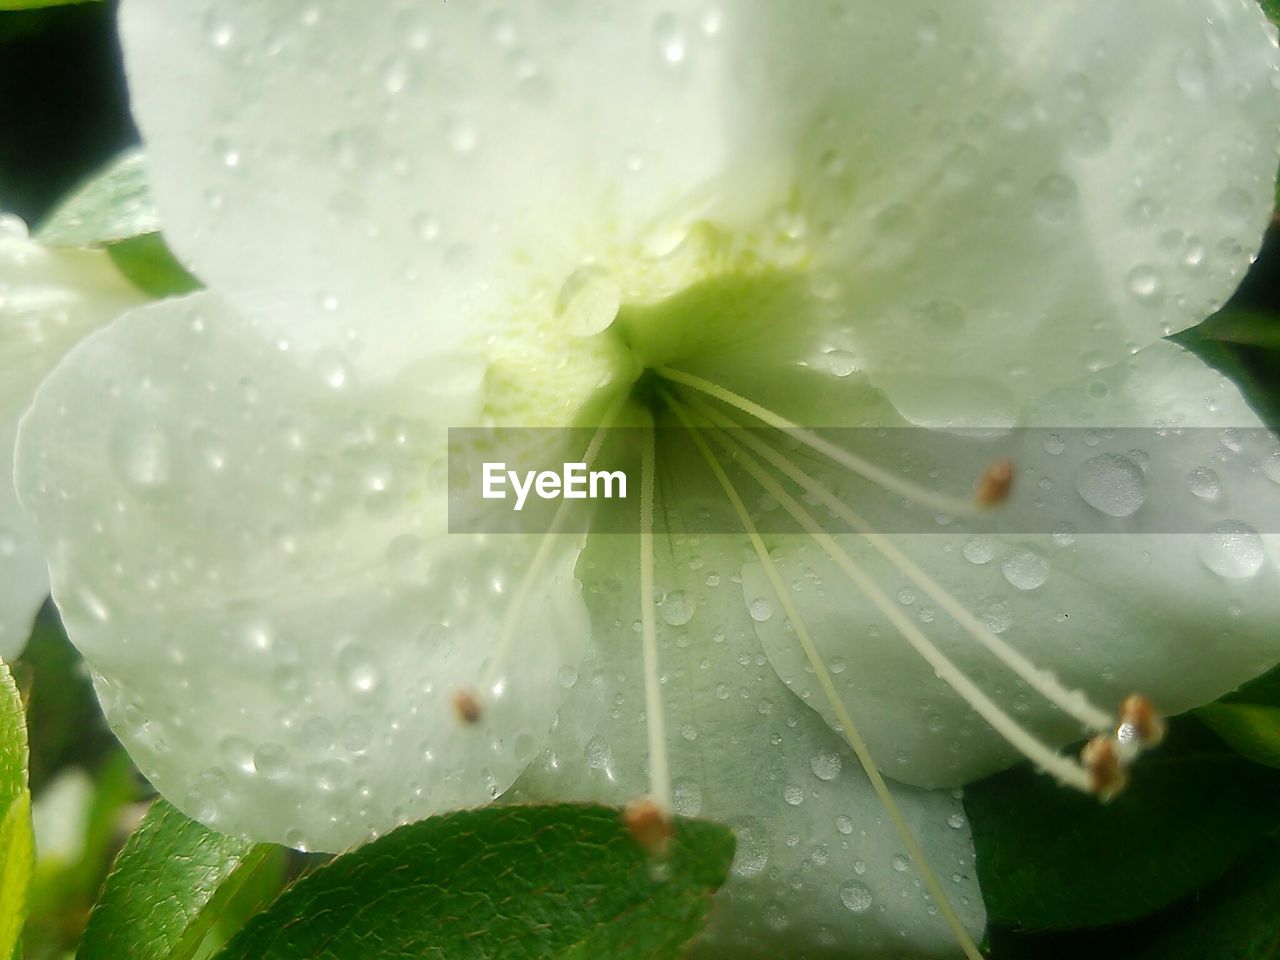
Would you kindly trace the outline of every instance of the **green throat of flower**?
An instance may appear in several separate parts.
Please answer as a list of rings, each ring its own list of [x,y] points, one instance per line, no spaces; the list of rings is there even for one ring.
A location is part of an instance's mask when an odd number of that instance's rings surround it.
[[[664,849],[672,807],[671,774],[667,758],[654,603],[655,476],[664,453],[659,425],[686,432],[741,527],[803,652],[844,737],[859,760],[967,956],[979,957],[900,812],[845,705],[727,466],[729,462],[781,507],[955,693],[1026,758],[1064,785],[1108,800],[1123,787],[1130,765],[1162,736],[1161,720],[1145,697],[1131,696],[1115,715],[1099,708],[1015,650],[786,451],[798,447],[922,507],[950,515],[973,515],[1003,503],[1015,478],[1011,462],[992,462],[970,496],[957,496],[925,488],[751,399],[752,382],[788,360],[785,344],[805,337],[810,320],[822,314],[821,281],[800,249],[780,257],[778,244],[765,244],[771,255],[763,257],[709,225],[698,225],[667,256],[626,266],[592,264],[574,271],[558,292],[550,318],[531,341],[516,338],[491,369],[489,397],[519,396],[518,404],[490,402],[495,419],[589,427],[595,432],[579,459],[591,467],[611,431],[627,426],[640,471],[637,606],[643,655],[651,791],[627,813],[637,840],[657,855]],[[906,616],[847,549],[816,520],[813,505],[825,507],[959,624],[975,643],[1092,735],[1078,760],[1058,753],[1012,718],[932,642],[917,622]],[[560,531],[561,513],[557,513],[509,608],[493,657],[475,689],[457,691],[453,706],[464,725],[480,722],[486,695],[501,696],[505,658],[515,642],[526,600]],[[713,379],[716,370],[733,370],[735,390]],[[679,512],[679,504],[663,504],[663,512]]]

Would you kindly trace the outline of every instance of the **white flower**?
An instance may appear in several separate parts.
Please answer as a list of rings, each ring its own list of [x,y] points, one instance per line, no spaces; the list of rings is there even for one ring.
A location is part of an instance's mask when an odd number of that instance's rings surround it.
[[[1277,659],[1275,542],[1241,525],[1202,548],[1135,506],[1115,527],[1133,533],[1010,537],[771,538],[766,552],[745,536],[678,533],[702,509],[740,521],[731,496],[696,452],[656,449],[658,537],[446,534],[445,428],[469,424],[593,426],[701,415],[805,425],[1256,426],[1234,388],[1161,336],[1201,320],[1230,294],[1267,222],[1280,133],[1275,42],[1250,0],[1139,0],[1036,6],[1004,0],[958,3],[530,3],[502,12],[460,3],[413,6],[128,0],[122,28],[133,98],[168,239],[210,291],[129,314],[79,347],[42,387],[19,437],[18,488],[48,550],[55,600],[93,670],[112,725],[158,790],[219,829],[333,850],[406,820],[500,796],[625,800],[637,794],[737,826],[740,851],[711,938],[741,947],[945,954],[984,923],[964,820],[951,788],[1024,754],[1087,790],[1090,773],[1049,751],[1089,729],[1112,721],[1041,670],[1112,709],[1133,689],[1177,710],[1218,695]],[[1020,477],[1049,474],[1054,455],[1140,485],[1141,477],[1080,442],[1056,455],[1039,444],[1019,452]],[[900,830],[830,722],[846,709],[892,785]],[[1062,523],[1091,524],[1117,487],[1105,476],[1051,502]],[[1276,492],[1249,461],[1224,509]],[[478,687],[483,711],[471,730],[454,721],[450,698]],[[880,469],[923,503],[921,486],[890,462]],[[908,455],[929,458],[931,433],[916,431]],[[982,644],[1022,670],[1025,689]]]
[[[30,521],[20,508],[11,482],[13,453],[18,424],[40,382],[71,346],[121,313],[146,299],[123,280],[104,251],[48,250],[29,237],[25,225],[16,216],[0,213],[0,468],[6,478],[0,485],[0,642],[0,659],[10,660],[20,653],[31,631],[33,618],[48,594],[47,568]]]

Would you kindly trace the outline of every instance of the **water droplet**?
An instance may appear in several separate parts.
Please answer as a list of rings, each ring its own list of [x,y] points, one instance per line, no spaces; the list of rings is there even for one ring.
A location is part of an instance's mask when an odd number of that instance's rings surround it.
[[[584,755],[589,767],[596,769],[603,769],[607,770],[612,767],[613,761],[611,750],[605,741],[598,736],[590,738],[584,749]]]
[[[288,775],[289,771],[290,757],[285,747],[275,743],[264,743],[253,753],[253,764],[259,774],[269,779],[281,779]]]
[[[1272,482],[1280,485],[1280,448],[1276,448],[1261,460],[1261,469],[1265,477]]]
[[[1159,275],[1153,267],[1144,264],[1133,269],[1128,275],[1126,280],[1127,288],[1134,298],[1144,302],[1149,302],[1156,299],[1159,295],[1161,288]]]
[[[654,34],[660,57],[666,63],[673,66],[678,65],[685,60],[687,53],[687,42],[684,34],[675,16],[669,13],[664,13],[655,20]]]
[[[773,609],[772,605],[768,599],[763,597],[759,597],[752,600],[749,605],[749,613],[752,619],[758,622],[764,622],[770,619],[773,614]]]
[[[843,350],[833,350],[826,354],[826,361],[829,371],[835,376],[841,378],[847,377],[857,371],[858,367],[856,357],[851,352]]]
[[[868,886],[860,881],[853,880],[840,889],[840,897],[842,902],[851,912],[860,914],[866,912],[871,908],[873,901],[873,895]]]
[[[1054,433],[1046,436],[1043,441],[1043,448],[1047,454],[1056,456],[1062,454],[1066,446],[1063,435]]]
[[[747,879],[761,873],[767,864],[769,855],[767,833],[753,820],[749,818],[737,824],[736,834],[737,846],[731,869],[732,874],[739,879]]]
[[[677,778],[672,785],[672,799],[675,813],[681,816],[692,817],[698,816],[701,811],[703,802],[701,788],[695,780],[688,778]]]
[[[665,622],[670,625],[677,626],[688,624],[693,617],[695,610],[695,601],[683,591],[675,591],[664,596],[659,606],[659,612]]]
[[[842,763],[840,755],[834,752],[821,752],[812,757],[810,762],[811,770],[817,778],[826,781],[834,780],[841,773]]]
[[[803,803],[804,799],[804,791],[800,786],[793,784],[789,784],[784,788],[783,797],[786,803],[793,806],[797,806]]]
[[[1221,495],[1221,488],[1219,476],[1214,470],[1203,467],[1199,467],[1191,470],[1187,477],[1188,487],[1193,494],[1200,499],[1210,502],[1216,501]]]
[[[1197,550],[1199,558],[1208,569],[1219,576],[1230,579],[1244,579],[1258,574],[1265,560],[1265,552],[1262,539],[1253,527],[1238,521],[1228,520],[1218,524],[1210,531],[1201,536]]]
[[[995,551],[995,541],[989,536],[975,536],[967,541],[962,548],[962,553],[966,560],[977,565],[986,564],[993,559]]]
[[[466,118],[455,118],[448,125],[446,133],[448,144],[455,152],[461,155],[469,155],[477,149],[479,137],[478,131],[474,124]]]
[[[352,644],[341,649],[337,656],[337,667],[339,678],[346,688],[357,694],[366,694],[371,692],[378,686],[379,674],[372,658],[362,647]]]
[[[836,820],[836,825],[838,832],[844,835],[849,835],[853,833],[854,827],[852,819],[846,815],[839,815]]]
[[[585,265],[572,272],[560,289],[556,303],[556,313],[562,320],[568,332],[576,336],[589,336],[603,331],[614,321],[621,305],[621,289],[611,273],[603,268],[595,265]]]
[[[318,352],[313,361],[313,366],[325,384],[335,390],[342,390],[348,386],[352,377],[352,371],[346,359],[340,351],[329,347]]]
[[[955,812],[947,816],[947,825],[953,829],[960,830],[965,824],[965,818],[963,813]]]
[[[1001,568],[1005,579],[1013,586],[1021,590],[1033,590],[1043,585],[1049,577],[1049,564],[1046,558],[1029,549],[1018,549],[1006,559]]]
[[[1145,483],[1141,469],[1130,460],[1120,455],[1108,453],[1097,456],[1084,463],[1076,476],[1076,489],[1084,500],[1092,507],[1105,515],[1117,518],[1131,516],[1141,507],[1145,499]]]
[[[897,872],[904,872],[908,869],[909,863],[908,859],[903,854],[895,854],[891,859],[891,865],[893,870]]]

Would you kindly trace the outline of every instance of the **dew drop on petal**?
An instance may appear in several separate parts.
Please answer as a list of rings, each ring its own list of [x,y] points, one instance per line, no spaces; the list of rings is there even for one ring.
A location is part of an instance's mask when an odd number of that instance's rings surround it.
[[[767,598],[759,597],[752,600],[748,606],[749,613],[753,620],[760,622],[764,622],[770,619],[773,614],[773,606]]]
[[[677,815],[688,817],[697,817],[701,811],[703,802],[701,788],[695,780],[688,778],[679,778],[672,782],[672,799],[674,810]]]
[[[826,361],[828,369],[833,375],[839,378],[848,377],[858,369],[856,358],[850,351],[836,349],[826,354]]]
[[[811,769],[815,776],[824,781],[834,780],[840,773],[842,766],[842,761],[840,755],[834,751],[830,752],[823,751],[812,757],[810,763]]]
[[[846,835],[852,834],[854,827],[852,819],[846,815],[839,815],[836,820],[836,827],[839,833]]]
[[[1021,590],[1033,590],[1044,584],[1048,578],[1049,566],[1048,561],[1041,555],[1029,549],[1019,549],[1006,559],[1001,568],[1005,579],[1013,586]]]
[[[695,613],[695,601],[683,591],[674,591],[665,595],[659,605],[659,611],[662,618],[668,625],[679,626],[689,623]]]
[[[739,823],[735,832],[737,843],[735,855],[731,868],[732,875],[739,879],[748,879],[761,873],[767,865],[769,856],[769,847],[767,835],[762,827],[750,817]]]
[[[589,336],[603,331],[612,324],[620,308],[622,297],[621,289],[610,272],[600,266],[586,265],[572,272],[560,289],[556,303],[556,313],[562,320],[568,333],[577,336]]]
[[[962,555],[971,563],[979,565],[988,563],[994,558],[995,548],[995,541],[989,536],[975,536],[967,541],[962,548]]]
[[[1141,507],[1145,499],[1145,482],[1141,469],[1128,458],[1115,454],[1108,453],[1092,458],[1083,464],[1076,476],[1076,488],[1082,498],[1092,507],[1105,515],[1118,518],[1131,516]]]
[[[1160,277],[1154,268],[1148,265],[1140,265],[1132,270],[1128,275],[1126,283],[1129,291],[1135,299],[1145,302],[1153,301],[1158,297],[1161,289]]]
[[[1220,523],[1200,538],[1197,549],[1198,556],[1207,569],[1222,577],[1230,579],[1243,579],[1256,575],[1263,566],[1265,555],[1263,541],[1255,529],[1240,521],[1228,520]]]
[[[845,907],[854,913],[865,913],[871,908],[873,901],[873,895],[868,886],[860,881],[853,880],[840,889],[840,898]]]
[[[1203,467],[1199,467],[1191,470],[1187,477],[1188,488],[1199,499],[1211,502],[1220,498],[1221,490],[1219,475],[1211,469]]]

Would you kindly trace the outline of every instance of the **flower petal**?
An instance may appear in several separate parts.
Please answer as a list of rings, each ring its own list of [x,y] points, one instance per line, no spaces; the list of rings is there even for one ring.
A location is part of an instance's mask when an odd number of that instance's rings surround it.
[[[777,956],[839,948],[863,956],[951,956],[955,943],[902,853],[904,848],[850,750],[783,687],[764,659],[732,577],[749,545],[736,534],[694,538],[677,535],[658,541],[659,633],[661,686],[676,813],[725,821],[737,830],[738,854],[703,946],[710,955]],[[648,791],[640,634],[632,628],[639,615],[637,540],[633,537],[591,537],[578,565],[596,636],[595,652],[577,676],[546,753],[518,780],[512,799],[582,799],[620,804]],[[948,794],[901,787],[893,793],[970,931],[979,936],[984,921],[967,827],[957,800]],[[682,497],[680,511],[698,506]]]
[[[1217,697],[1272,665],[1280,655],[1274,624],[1280,615],[1280,538],[1249,526],[1253,514],[1268,510],[1273,517],[1279,489],[1248,451],[1241,459],[1253,465],[1224,486],[1220,524],[1197,534],[1175,525],[1176,505],[1197,499],[1186,488],[1185,444],[1163,452],[1153,429],[1146,466],[1151,490],[1169,489],[1174,506],[1148,520],[1144,508],[1128,522],[1101,515],[1070,485],[1044,507],[1061,524],[1053,534],[893,534],[890,540],[972,612],[1031,660],[1111,710],[1130,692],[1146,693],[1165,711],[1173,714]],[[838,687],[886,773],[905,782],[934,787],[971,781],[1019,757],[945,685],[817,545],[791,536],[777,540],[785,581],[796,585],[793,598],[823,655],[839,666]],[[1091,424],[1257,427],[1257,420],[1233,385],[1184,350],[1163,341],[1079,384],[1059,391],[1026,413],[1032,425]],[[944,652],[1021,724],[1060,745],[1082,738],[1082,730],[988,657],[922,590],[857,536],[842,536],[843,546]],[[831,723],[835,721],[779,612],[757,620],[757,632],[780,676]],[[1031,432],[1016,462],[1038,496],[1037,476],[1062,475],[1057,460],[1084,469],[1108,448],[1079,441],[1060,451]],[[772,595],[762,569],[750,562],[743,568],[743,600]],[[1217,448],[1219,432],[1204,430],[1202,439]]]
[[[755,69],[733,137],[740,151],[796,170],[798,204],[819,263],[839,289],[842,314],[832,326],[832,344],[848,352],[910,419],[924,424],[1011,418],[1027,399],[1111,363],[1170,332],[1195,324],[1223,303],[1242,275],[1271,215],[1280,130],[1275,33],[1253,0],[1143,0],[1118,6],[1097,2],[1028,8],[1012,0],[947,5],[914,0],[903,4],[844,3],[837,18],[825,4],[796,8],[761,3],[730,13],[726,41],[734,41],[733,13],[749,23]]]
[[[220,829],[314,849],[338,850],[404,820],[490,800],[509,785],[539,748],[564,695],[558,671],[581,660],[589,630],[572,572],[579,546],[569,537],[557,542],[531,594],[508,662],[494,674],[503,691],[481,690],[484,717],[465,728],[450,709],[454,692],[479,683],[510,600],[540,537],[445,535],[445,423],[464,422],[474,405],[474,384],[435,397],[436,420],[399,417],[395,396],[324,377],[254,336],[215,296],[202,294],[133,312],[82,344],[42,386],[20,430],[17,487],[50,555],[53,592],[70,635],[94,671],[109,721],[153,785],[188,813]]]
[[[122,279],[104,252],[47,249],[27,237],[25,226],[14,217],[0,214],[0,477],[0,660],[16,657],[28,639],[34,615],[48,593],[47,567],[30,523],[19,506],[12,484],[13,452],[18,423],[41,380],[77,340],[145,298]]]
[[[349,338],[358,363],[371,370],[394,369],[528,301],[523,279],[512,294],[513,273],[532,260],[559,287],[586,258],[607,256],[618,241],[633,242],[642,226],[720,168],[724,154],[718,117],[722,72],[714,22],[697,23],[693,0],[664,4],[588,5],[542,2],[489,11],[468,4],[402,6],[373,15],[361,2],[264,6],[247,0],[220,0],[182,7],[160,0],[132,0],[123,9],[122,32],[134,109],[146,139],[151,177],[169,241],[207,284],[305,351]]]

